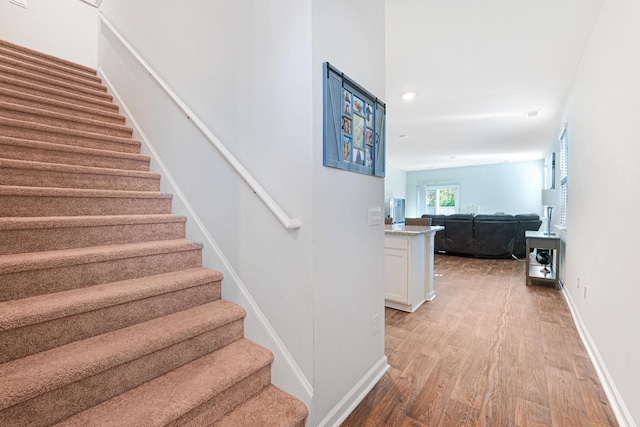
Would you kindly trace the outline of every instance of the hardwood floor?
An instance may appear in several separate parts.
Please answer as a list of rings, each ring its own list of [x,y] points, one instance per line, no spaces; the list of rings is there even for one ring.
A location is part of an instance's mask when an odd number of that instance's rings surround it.
[[[426,303],[412,314],[386,308],[385,347],[391,368],[341,426],[346,427],[373,426],[425,427],[430,426],[580,426],[618,426],[593,367],[583,346],[561,291],[539,285],[525,286],[523,261],[478,259],[436,255],[435,266],[436,300]]]

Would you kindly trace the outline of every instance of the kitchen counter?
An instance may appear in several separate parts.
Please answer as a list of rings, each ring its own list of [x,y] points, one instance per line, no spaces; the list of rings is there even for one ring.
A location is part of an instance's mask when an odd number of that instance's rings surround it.
[[[408,312],[413,312],[426,301],[431,301],[436,297],[433,284],[434,238],[437,231],[445,229],[441,226],[408,226],[402,224],[398,225],[385,225],[385,306]]]
[[[445,230],[443,226],[428,226],[406,225],[402,224],[400,225],[385,225],[385,235],[411,236],[415,236],[419,235],[424,234],[434,233],[441,230]]]

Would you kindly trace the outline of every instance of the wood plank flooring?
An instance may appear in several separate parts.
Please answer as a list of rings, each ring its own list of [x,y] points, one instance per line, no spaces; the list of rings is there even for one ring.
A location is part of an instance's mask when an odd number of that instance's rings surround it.
[[[385,326],[385,348],[391,368],[361,403],[343,423],[342,427],[378,426],[393,427],[486,426],[493,427],[516,426],[618,426],[617,422],[578,334],[561,291],[539,285],[525,286],[524,262],[511,259],[505,260],[477,259],[435,255],[435,286],[437,297],[411,314],[386,308]]]

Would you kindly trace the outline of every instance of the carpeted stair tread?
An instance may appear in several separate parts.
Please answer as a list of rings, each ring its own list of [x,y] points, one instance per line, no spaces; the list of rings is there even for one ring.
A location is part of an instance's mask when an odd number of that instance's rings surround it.
[[[135,198],[164,199],[171,199],[173,194],[167,193],[136,191],[100,190],[61,188],[37,187],[32,187],[10,186],[0,185],[0,196],[7,195],[28,196],[32,196],[36,195],[45,197],[49,196],[72,197],[122,198],[129,197]]]
[[[121,426],[124,419],[128,427],[146,426],[187,425],[175,420],[214,399],[238,382],[249,377],[260,369],[269,365],[273,359],[272,354],[267,350],[246,340],[242,339],[223,348],[173,371],[68,419],[57,425],[61,427],[96,425],[105,426]]]
[[[76,130],[88,132],[128,138],[132,137],[132,128],[122,125],[70,115],[22,105],[0,101],[0,115],[10,119],[19,120]]]
[[[106,168],[92,167],[76,165],[70,165],[32,161],[8,159],[0,158],[0,167],[5,168],[28,169],[63,172],[68,173],[125,176],[136,178],[147,178],[160,179],[160,175],[152,172]]]
[[[56,100],[41,96],[33,95],[10,89],[0,87],[0,101],[27,106],[38,109],[53,112],[69,115],[77,118],[82,117],[88,119],[117,124],[125,124],[125,117],[116,112],[102,110],[74,104],[73,103]]]
[[[150,157],[135,153],[128,153],[60,144],[0,136],[0,157],[22,160],[42,161],[59,164],[73,164],[86,166],[149,171]]]
[[[112,102],[112,95],[108,94],[105,86],[101,85],[97,88],[80,86],[74,83],[28,71],[15,69],[5,65],[0,60],[0,74],[25,82],[32,83],[44,87],[48,87],[54,89],[58,89],[103,101]]]
[[[169,214],[159,215],[130,215],[58,217],[0,217],[0,241],[5,242],[0,248],[0,255],[58,250],[92,246],[101,246],[164,240],[184,239],[186,218]]]
[[[166,193],[142,191],[101,190],[95,189],[60,188],[50,187],[36,187],[0,185],[0,196],[34,196],[49,197],[53,196],[62,197],[81,197],[110,198],[129,198],[154,199],[172,199],[172,193]]]
[[[97,73],[95,69],[51,55],[19,45],[0,39],[0,44],[4,49],[16,51],[26,56],[38,58],[41,60],[66,67],[89,75],[96,75]]]
[[[0,185],[24,186],[39,187],[37,186],[76,188],[81,189],[126,190],[133,191],[160,191],[160,175],[150,172],[80,166],[7,159],[0,158]]]
[[[210,427],[266,426],[291,427],[303,427],[308,411],[305,405],[297,399],[272,385],[269,385],[249,400],[238,407],[217,422],[213,423]]]
[[[139,153],[141,144],[139,141],[124,137],[113,136],[55,126],[0,117],[0,130],[4,136],[25,139],[38,140],[62,144],[107,150],[134,153]]]
[[[32,324],[44,322],[93,310],[145,298],[163,293],[174,292],[181,289],[223,280],[222,273],[201,267],[190,269],[105,284],[16,300],[0,302],[0,332]]]
[[[0,363],[24,357],[77,341],[185,310],[220,299],[221,291],[220,282],[222,274],[199,267],[179,271],[66,291],[9,301],[0,302]]]
[[[24,298],[130,279],[188,269],[202,267],[202,245],[181,239],[166,241],[156,241],[96,247],[77,248],[35,253],[0,255],[0,300],[4,301]]]
[[[105,371],[114,367],[145,356],[177,343],[199,335],[245,316],[245,312],[238,306],[222,300],[218,300],[213,302],[108,333],[75,342],[0,365],[0,376],[3,382],[3,392],[0,396],[0,410],[4,409],[49,391]],[[243,357],[236,354],[236,358]]]
[[[202,248],[202,244],[183,239],[135,243],[122,245],[98,246],[61,250],[55,251],[37,252],[26,254],[20,254],[0,255],[0,275],[5,274],[26,271],[56,268],[64,266],[101,262],[118,259],[146,256],[153,254],[190,250]]]
[[[98,78],[88,79],[66,71],[61,71],[57,69],[32,62],[6,54],[0,49],[0,65],[2,65],[20,72],[25,72],[63,82],[69,84],[81,86],[90,89],[106,92],[106,88]]]
[[[170,223],[174,222],[184,224],[187,219],[183,216],[179,216],[171,214],[161,214],[157,215],[123,215],[101,216],[78,216],[64,217],[60,216],[52,217],[8,217],[0,218],[0,231],[12,229],[37,229],[60,228],[75,228],[114,225],[137,224],[160,223]]]
[[[92,97],[85,94],[69,91],[62,88],[58,88],[40,85],[33,82],[22,80],[8,75],[0,74],[0,87],[23,92],[32,95],[43,97],[47,97],[51,99],[88,107],[95,109],[99,109],[112,112],[118,112],[119,108],[117,105],[107,99]]]
[[[133,214],[166,214],[171,213],[171,194],[147,191],[133,191],[63,188],[7,186],[0,186],[0,217],[29,216],[33,217],[54,216],[126,215]]]

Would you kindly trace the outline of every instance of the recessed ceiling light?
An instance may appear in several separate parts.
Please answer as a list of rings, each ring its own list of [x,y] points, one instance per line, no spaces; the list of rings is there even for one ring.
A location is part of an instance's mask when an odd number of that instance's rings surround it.
[[[416,97],[417,93],[413,92],[407,92],[402,95],[402,98],[407,101],[413,100]]]
[[[400,138],[405,139],[409,137],[409,135],[407,134],[401,134],[397,136]]]
[[[525,112],[525,117],[528,118],[532,118],[540,116],[541,110],[536,110],[534,111]]]

